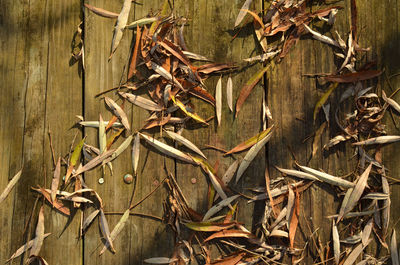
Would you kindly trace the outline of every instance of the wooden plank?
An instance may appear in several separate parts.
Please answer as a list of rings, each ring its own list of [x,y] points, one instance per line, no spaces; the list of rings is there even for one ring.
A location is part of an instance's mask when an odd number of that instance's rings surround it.
[[[0,145],[4,151],[1,155],[1,170],[0,189],[2,190],[10,177],[24,164],[21,180],[7,199],[0,207],[1,231],[2,238],[1,243],[0,259],[2,263],[33,234],[37,216],[35,213],[28,224],[35,198],[29,187],[39,185],[49,185],[49,177],[52,173],[51,155],[48,146],[47,126],[51,126],[54,147],[58,155],[67,149],[71,140],[73,135],[72,131],[67,132],[74,120],[72,113],[81,113],[81,82],[77,74],[78,65],[70,66],[71,40],[79,20],[79,3],[56,3],[44,1],[27,2],[23,1],[1,1],[1,33],[5,40],[1,44],[1,81],[3,85],[3,93],[1,98],[0,115],[1,130]],[[78,264],[81,259],[80,243],[75,240],[79,221],[75,220],[67,226],[68,218],[59,215],[46,206],[45,221],[46,232],[53,232],[52,236],[45,240],[41,254],[49,263],[68,264]],[[32,227],[24,232],[25,226]]]
[[[238,13],[242,5],[241,1],[190,1],[176,2],[176,9],[179,14],[190,14],[191,20],[185,32],[186,39],[189,50],[218,62],[236,62],[243,68],[242,59],[251,57],[255,49],[254,34],[250,24],[241,30],[240,34],[232,41],[233,35],[238,32],[232,30]],[[210,145],[228,150],[245,140],[259,133],[261,129],[261,112],[263,92],[262,82],[255,87],[243,106],[235,120],[235,113],[230,112],[226,100],[226,85],[229,74],[222,77],[222,92],[222,123],[218,127],[216,118],[210,122],[210,127],[197,129],[188,128],[182,134],[201,148]],[[188,198],[190,207],[204,214],[207,210],[207,193],[208,189],[207,178],[200,169],[186,164],[177,163],[177,179]],[[241,192],[245,188],[253,187],[264,183],[265,151],[263,148],[246,171],[237,185],[232,180],[231,187]],[[234,105],[244,83],[262,67],[255,65],[247,69],[243,69],[232,75]],[[243,222],[248,229],[252,230],[253,221],[258,222],[260,218],[260,212],[253,213],[254,205],[240,199],[238,221]],[[221,152],[209,149],[204,151],[211,166],[219,162],[218,176],[221,177],[234,160],[230,157],[223,157]],[[193,103],[196,108],[196,112],[201,114],[205,118],[215,115],[215,110],[212,106],[194,98]],[[206,81],[207,90],[215,96],[215,89],[219,76],[215,76]],[[261,1],[254,1],[252,9],[261,10]],[[243,158],[246,152],[234,155],[235,159]],[[191,178],[197,179],[196,184],[192,184]]]
[[[124,64],[128,62],[132,37],[132,33],[127,30],[116,52],[109,63],[108,58],[111,45],[112,31],[115,21],[99,17],[86,11],[85,16],[86,39],[85,37],[87,67],[85,74],[85,118],[91,120],[97,120],[100,111],[105,120],[112,117],[105,110],[103,101],[93,97],[98,93],[118,85],[122,75],[123,83],[126,79],[127,71],[123,72]],[[88,232],[85,238],[85,264],[141,264],[144,259],[153,256],[170,256],[172,247],[170,243],[172,238],[160,221],[136,216],[131,216],[123,231],[113,243],[117,252],[114,256],[109,250],[100,257],[99,253],[103,246],[100,239],[101,233],[97,226],[97,222]],[[106,175],[104,184],[99,185],[98,180],[101,175],[100,169],[85,175],[88,185],[99,192],[105,203],[105,211],[122,212],[128,208],[134,184],[128,185],[123,182],[123,174],[132,173],[131,147],[113,163],[114,176]],[[162,156],[141,146],[137,185],[135,189],[134,202],[137,202],[155,188],[160,181],[166,176],[164,170],[164,162]],[[132,211],[162,217],[162,201],[165,197],[160,188],[154,195]],[[148,115],[147,112],[125,101],[125,110],[131,118],[132,131],[134,132],[140,129]],[[132,3],[129,22],[146,15],[151,10],[155,10],[161,6],[160,1],[146,1],[139,6]],[[123,1],[102,1],[88,1],[89,4],[119,13],[121,9]],[[87,130],[89,142],[97,146],[97,130]],[[121,215],[107,215],[108,222],[111,230],[116,225]],[[123,103],[113,92],[106,95],[114,99],[119,104]],[[174,172],[173,160],[169,161],[169,170]]]

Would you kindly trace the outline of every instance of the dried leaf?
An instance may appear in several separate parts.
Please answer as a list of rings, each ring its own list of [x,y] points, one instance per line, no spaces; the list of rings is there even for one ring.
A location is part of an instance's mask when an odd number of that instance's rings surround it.
[[[132,29],[149,24],[154,22],[158,20],[158,17],[146,17],[135,21],[126,26],[125,28],[130,29]]]
[[[104,236],[106,240],[105,246],[110,247],[110,251],[113,253],[115,253],[116,252],[114,248],[110,233],[108,223],[105,216],[103,209],[100,209],[100,218],[101,228]],[[108,242],[108,246],[107,244]]]
[[[31,240],[30,241],[19,248],[18,248],[16,252],[13,253],[11,257],[7,260],[4,262],[7,263],[12,260],[18,257],[24,253],[24,252],[32,248],[34,241],[37,239],[35,238]],[[43,235],[43,239],[44,239],[50,235],[52,233],[47,233]]]
[[[383,89],[382,91],[382,98],[394,109],[399,113],[400,113],[400,106],[397,102],[392,99],[387,97],[385,92],[384,91]]]
[[[375,200],[387,200],[389,197],[389,195],[385,193],[371,192],[369,193],[360,199],[364,200],[366,199]]]
[[[253,15],[254,20],[257,21],[257,22],[262,29],[264,29],[264,25],[262,19],[254,12],[250,10],[246,9],[242,9],[239,11],[243,11],[250,14],[252,17]]]
[[[120,106],[114,102],[111,98],[105,97],[105,101],[107,105],[112,111],[115,116],[119,119],[126,129],[128,131],[130,131],[130,127],[129,122],[127,116]]]
[[[380,75],[381,75],[382,71],[374,70],[364,70],[366,71],[361,71],[359,72],[346,74],[340,75],[329,75],[325,77],[323,77],[326,81],[342,83],[351,83],[366,80],[371,79]]]
[[[86,127],[99,128],[99,121],[83,121],[79,122],[79,125]],[[114,122],[111,127],[116,128],[123,127],[123,125],[122,124],[118,122]],[[109,121],[104,121],[104,126],[109,126]]]
[[[123,35],[123,31],[125,28],[128,19],[131,6],[131,0],[124,0],[124,3],[121,11],[118,17],[115,27],[112,41],[111,50],[109,58],[110,60],[111,58],[118,46],[121,40]]]
[[[140,28],[141,27],[137,26],[136,37],[134,49],[133,49],[131,61],[129,66],[128,75],[128,80],[132,78],[136,73],[137,58],[138,58],[139,47],[141,40],[142,33]]]
[[[239,165],[239,160],[235,160],[229,167],[221,179],[224,185],[226,185],[230,182],[234,175]]]
[[[56,198],[56,191],[57,193],[60,178],[61,166],[61,159],[59,156],[58,162],[57,162],[53,177],[51,187],[51,201],[53,202]]]
[[[389,184],[386,177],[382,176],[382,191],[389,196],[388,197],[384,202],[383,205],[384,208],[382,212],[382,217],[383,221],[382,226],[382,233],[384,237],[386,237],[389,225],[390,219],[390,208],[391,202],[390,195],[389,197],[390,191]]]
[[[324,122],[317,130],[315,133],[315,134],[312,147],[312,157],[314,157],[316,155],[321,138],[324,131],[326,127],[327,123],[328,122]]]
[[[280,168],[275,166],[277,170],[287,175],[296,177],[304,179],[306,179],[314,181],[322,181],[313,175],[300,171],[295,170],[287,169]]]
[[[221,185],[218,181],[215,175],[207,168],[207,172],[211,182],[214,188],[220,197],[224,200],[228,198],[224,191],[223,190]]]
[[[236,103],[236,112],[235,116],[237,117],[238,113],[240,110],[243,104],[255,86],[260,80],[264,75],[264,74],[271,66],[271,64],[270,64],[264,68],[251,77],[246,83],[241,90],[240,93],[239,97]]]
[[[244,10],[248,10],[252,2],[252,0],[246,0],[241,9],[240,10],[240,11],[236,19],[234,27],[237,27],[242,21],[246,14],[246,11]]]
[[[221,201],[208,210],[206,214],[204,215],[203,220],[203,221],[207,220],[222,209],[227,206],[241,195],[233,195],[235,196],[228,197],[228,198]]]
[[[99,135],[98,134],[99,140],[99,146],[100,154],[104,153],[106,149],[107,143],[106,131],[105,128],[102,116],[101,117],[101,113],[99,116]]]
[[[216,101],[214,97],[206,90],[199,86],[195,86],[195,87],[190,88],[189,93],[213,105],[213,107],[216,103]]]
[[[177,259],[175,258],[159,257],[155,257],[153,258],[145,259],[144,261],[145,263],[154,264],[172,264],[172,263],[177,261]]]
[[[84,221],[82,225],[82,231],[85,232],[91,224],[95,218],[96,218],[100,211],[98,208],[97,210],[93,211]]]
[[[152,111],[161,111],[164,109],[156,103],[150,100],[143,97],[132,94],[131,93],[119,92],[120,95],[125,98],[130,102],[144,109]]]
[[[83,173],[84,172],[91,170],[102,163],[104,161],[110,157],[114,153],[114,149],[113,149],[106,151],[102,154],[96,157],[91,160],[86,164],[83,166],[78,168],[73,175],[76,176]]]
[[[0,205],[3,202],[8,195],[19,180],[21,176],[22,172],[22,168],[11,180],[7,185],[3,192],[1,193],[0,198]]]
[[[64,214],[68,216],[70,215],[70,211],[68,207],[67,207],[63,204],[57,199],[56,199],[53,201],[52,201],[50,196],[50,192],[49,192],[42,188],[37,188],[39,189],[31,188],[34,190],[42,194],[49,203],[52,204],[53,207],[58,210]]]
[[[190,141],[179,134],[176,133],[168,130],[165,130],[169,137],[178,142],[182,144],[188,148],[201,156],[206,159],[208,159],[207,158],[199,148]]]
[[[38,219],[35,233],[35,237],[33,243],[29,256],[38,256],[42,246],[44,238],[44,208],[43,205],[40,209]]]
[[[399,265],[399,256],[397,247],[396,232],[394,228],[393,231],[393,232],[390,245],[390,251],[392,263],[392,265]]]
[[[313,35],[313,38],[322,42],[336,47],[341,48],[341,47],[338,42],[320,33],[313,30],[305,24],[303,24],[306,30],[307,31]]]
[[[270,134],[273,127],[272,125],[271,127],[270,127],[254,136],[247,140],[241,143],[229,151],[224,154],[224,155],[228,155],[234,153],[240,152],[244,150],[253,146],[260,141],[265,137]]]
[[[111,241],[114,241],[118,235],[123,229],[129,217],[130,211],[131,210],[127,209],[112,231],[110,235]],[[109,242],[110,241],[107,241],[99,255],[102,255],[110,245]]]
[[[184,90],[184,89],[180,83],[166,70],[161,66],[153,62],[151,62],[151,66],[154,71],[166,79],[173,82],[176,86],[182,90]]]
[[[339,216],[337,220],[337,222],[339,222],[345,214],[351,211],[356,205],[361,197],[367,183],[368,177],[372,167],[372,164],[370,164],[360,177],[357,182],[350,196],[346,205],[343,210],[343,212],[339,212]]]
[[[291,216],[290,215],[289,224],[289,235],[290,247],[292,248],[294,247],[295,237],[295,236],[299,221],[299,215],[300,199],[299,195],[296,191],[296,197],[295,195],[294,203]],[[289,197],[290,195],[290,191],[291,189],[289,187]],[[288,209],[289,211],[289,206]]]
[[[269,133],[268,133],[262,138],[253,146],[251,148],[246,154],[244,158],[239,167],[236,177],[236,183],[238,182],[241,177],[252,161],[265,144],[268,142],[272,135],[272,134],[274,126],[273,124],[269,129]]]
[[[388,135],[386,136],[380,136],[366,140],[354,143],[351,145],[356,145],[356,146],[360,145],[364,145],[383,144],[391,143],[395,142],[400,141],[400,136],[392,135]]]
[[[109,158],[104,162],[106,163],[110,162],[110,161],[115,159],[116,158],[126,150],[132,141],[133,137],[132,135],[129,135],[113,153],[110,158]]]
[[[372,240],[371,238],[370,241],[369,239],[365,245],[361,244],[363,243],[359,244],[356,248],[354,248],[347,258],[343,264],[344,265],[353,265],[356,260],[361,253],[364,249]]]
[[[335,177],[329,174],[307,167],[298,165],[300,169],[301,169],[306,172],[313,175],[322,181],[336,186],[340,186],[344,188],[351,188],[355,186],[355,184],[353,183],[338,177]]]
[[[364,246],[365,245],[366,245],[370,236],[372,230],[373,224],[373,218],[371,218],[365,226],[362,232],[362,235],[361,240]]]
[[[195,164],[193,160],[191,157],[179,150],[172,147],[153,138],[147,135],[140,133],[139,133],[147,142],[161,152],[168,156],[170,156],[177,159],[187,163]]]
[[[85,7],[92,11],[94,13],[100,16],[107,18],[116,18],[120,15],[119,14],[106,10],[105,10],[101,8],[96,7],[85,3]]]
[[[232,113],[233,111],[233,85],[232,78],[229,76],[228,78],[226,91],[227,95],[227,103],[229,108]]]
[[[66,174],[64,182],[67,183],[68,183],[69,178],[71,175],[74,168],[74,167],[78,161],[86,138],[86,135],[75,147],[72,154],[70,159],[70,163],[68,168]]]
[[[335,262],[337,264],[339,264],[340,258],[340,243],[338,230],[336,224],[334,220],[332,220],[332,233],[333,243],[333,247]]]
[[[222,107],[222,77],[221,75],[217,83],[216,88],[215,96],[216,102],[216,113],[218,125],[219,127],[221,123]]]
[[[195,120],[205,124],[208,125],[208,123],[203,119],[195,113],[193,113],[187,110],[185,105],[180,101],[173,96],[171,94],[171,97],[175,105],[176,105],[188,116],[194,119]]]
[[[315,106],[313,115],[313,119],[315,122],[318,113],[321,108],[325,103],[329,97],[332,92],[337,88],[338,84],[337,82],[333,83],[332,83],[329,88],[318,101]]]
[[[140,153],[140,135],[137,133],[134,140],[132,150],[132,161],[133,171],[135,175],[137,175],[137,171],[139,159]]]
[[[210,241],[210,240],[218,238],[226,238],[224,237],[231,238],[238,238],[236,237],[243,238],[254,238],[256,237],[252,234],[248,232],[245,232],[241,230],[224,230],[226,231],[221,231],[213,234],[205,239],[204,242]]]
[[[187,223],[183,223],[185,226],[192,230],[197,231],[208,232],[212,232],[224,230],[234,227],[237,224],[235,223],[223,223],[203,222],[189,222]]]

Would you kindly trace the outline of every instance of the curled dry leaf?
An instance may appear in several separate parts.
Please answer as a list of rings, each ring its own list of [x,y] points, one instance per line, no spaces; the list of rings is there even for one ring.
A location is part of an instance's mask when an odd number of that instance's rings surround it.
[[[3,191],[0,196],[0,203],[5,200],[5,199],[8,195],[19,180],[21,176],[22,172],[22,168],[11,180],[7,185],[5,189]]]
[[[400,113],[400,106],[397,102],[392,99],[387,97],[385,92],[386,91],[382,90],[382,98],[394,109],[399,113]]]
[[[111,58],[118,46],[122,38],[123,34],[123,32],[127,23],[131,6],[131,0],[124,0],[124,3],[121,11],[118,17],[115,27],[112,41],[111,50],[109,58],[110,60]]]

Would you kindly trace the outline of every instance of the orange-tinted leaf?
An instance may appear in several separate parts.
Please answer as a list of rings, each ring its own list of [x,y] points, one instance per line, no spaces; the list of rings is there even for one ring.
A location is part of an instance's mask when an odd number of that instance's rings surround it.
[[[251,147],[262,139],[268,134],[269,134],[272,128],[273,128],[272,126],[270,127],[256,135],[245,141],[241,143],[229,151],[224,154],[225,155],[226,155],[239,152]]]
[[[108,18],[117,18],[119,14],[106,10],[105,10],[101,8],[96,7],[85,3],[85,7],[92,11],[94,13],[100,16]]]
[[[203,222],[192,222],[188,223],[184,223],[184,225],[190,229],[195,231],[212,232],[224,230],[234,227],[237,224],[235,223],[221,223]]]
[[[136,73],[137,58],[138,54],[139,47],[141,36],[141,30],[139,26],[137,26],[136,37],[136,39],[131,61],[129,68],[128,75],[128,79],[132,78]]]
[[[294,242],[296,232],[298,225],[299,220],[298,219],[299,215],[300,199],[298,192],[296,191],[295,205],[294,206],[292,210],[293,212],[291,216],[291,218],[289,228],[289,235],[290,247],[293,248],[295,240]]]
[[[68,216],[70,215],[70,209],[67,207],[57,199],[56,199],[53,201],[51,201],[50,193],[48,192],[44,189],[39,187],[38,189],[34,188],[31,188],[34,190],[42,194],[49,203],[56,209],[64,214]]]
[[[215,233],[204,240],[204,242],[210,241],[210,240],[218,238],[231,238],[233,237],[238,238],[236,237],[243,238],[255,238],[255,237],[252,233],[241,231],[243,230],[225,230],[227,231],[222,231]]]

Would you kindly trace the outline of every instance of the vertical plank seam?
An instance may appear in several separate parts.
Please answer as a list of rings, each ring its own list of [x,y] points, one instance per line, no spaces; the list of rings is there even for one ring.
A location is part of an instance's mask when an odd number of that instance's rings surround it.
[[[82,110],[81,113],[84,118],[85,118],[85,69],[84,64],[85,60],[84,55],[85,57],[85,27],[86,29],[85,21],[85,17],[84,0],[80,0],[80,14],[82,25],[82,32],[81,36],[82,42],[82,47],[83,51],[82,56],[82,61],[81,66],[77,65],[79,66],[77,67],[81,67],[81,77],[82,75],[81,82],[81,93],[82,97],[81,106]],[[85,234],[83,234],[81,240],[82,241],[81,248],[81,264],[84,265],[85,263]],[[83,138],[85,135],[85,126],[82,126],[81,130]],[[83,172],[82,177],[84,181],[85,179],[85,175]],[[84,212],[80,213],[83,214]]]

